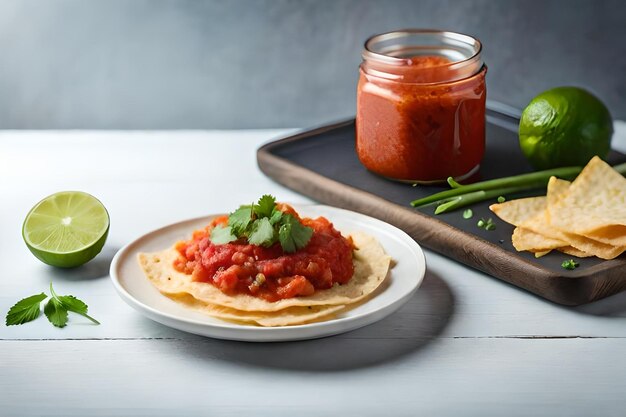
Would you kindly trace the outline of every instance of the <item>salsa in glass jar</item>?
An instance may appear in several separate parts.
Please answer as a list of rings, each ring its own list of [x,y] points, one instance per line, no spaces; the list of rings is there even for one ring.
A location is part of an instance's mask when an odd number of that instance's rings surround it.
[[[485,147],[485,109],[486,95],[485,76],[487,69],[481,58],[481,43],[473,37],[452,32],[425,30],[402,30],[373,36],[365,42],[357,92],[356,148],[359,159],[366,168],[387,178],[410,182],[426,183],[444,181],[451,176],[460,181],[478,171]]]

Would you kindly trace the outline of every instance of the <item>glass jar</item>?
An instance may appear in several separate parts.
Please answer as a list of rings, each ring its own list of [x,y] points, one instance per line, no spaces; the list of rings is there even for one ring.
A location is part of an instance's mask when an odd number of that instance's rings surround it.
[[[388,178],[403,181],[424,183],[444,181],[450,176],[462,180],[478,170],[485,149],[485,110],[486,94],[485,77],[487,70],[481,58],[482,45],[479,40],[466,35],[445,31],[408,29],[375,35],[365,42],[357,91],[356,150],[362,164],[371,171]]]

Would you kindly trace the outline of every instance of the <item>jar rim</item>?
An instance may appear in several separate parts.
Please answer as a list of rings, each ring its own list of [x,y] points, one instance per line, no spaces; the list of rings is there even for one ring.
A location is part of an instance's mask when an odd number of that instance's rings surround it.
[[[473,47],[473,53],[469,56],[463,59],[454,61],[449,64],[456,66],[474,60],[479,57],[482,51],[482,44],[478,38],[458,32],[445,30],[427,29],[410,29],[405,29],[395,30],[378,34],[371,36],[365,41],[362,56],[363,60],[372,59],[385,64],[396,65],[404,65],[409,58],[401,58],[374,51],[371,45],[375,42],[381,42],[408,37],[414,35],[437,35],[444,39],[452,40],[463,43],[469,46]]]

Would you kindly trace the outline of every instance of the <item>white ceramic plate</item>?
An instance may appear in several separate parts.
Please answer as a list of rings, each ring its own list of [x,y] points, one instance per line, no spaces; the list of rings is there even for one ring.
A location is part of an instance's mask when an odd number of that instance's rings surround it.
[[[269,328],[227,322],[187,309],[162,295],[145,277],[137,261],[137,253],[158,251],[172,246],[176,241],[189,238],[193,230],[204,227],[213,216],[187,220],[167,226],[146,234],[127,245],[116,254],[111,265],[110,275],[117,292],[126,303],[149,318],[167,326],[187,332],[220,339],[261,342],[299,340],[323,337],[353,330],[380,320],[397,310],[416,292],[425,274],[425,258],[419,245],[403,231],[385,222],[357,213],[327,206],[315,205],[295,205],[296,210],[305,217],[326,216],[344,235],[354,231],[362,231],[376,237],[396,263],[386,280],[368,301],[327,321],[302,325]]]

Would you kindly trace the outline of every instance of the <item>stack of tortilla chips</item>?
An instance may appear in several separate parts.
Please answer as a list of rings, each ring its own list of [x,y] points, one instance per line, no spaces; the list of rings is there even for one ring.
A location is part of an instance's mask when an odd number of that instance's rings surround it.
[[[489,207],[501,219],[516,226],[512,238],[513,245],[519,251],[531,251],[538,257],[546,254],[555,249],[573,256],[582,257],[596,256],[603,259],[613,259],[626,251],[626,179],[598,157],[594,157],[574,181],[570,182],[553,177],[549,181],[546,196],[513,200],[500,204],[495,204]]]

